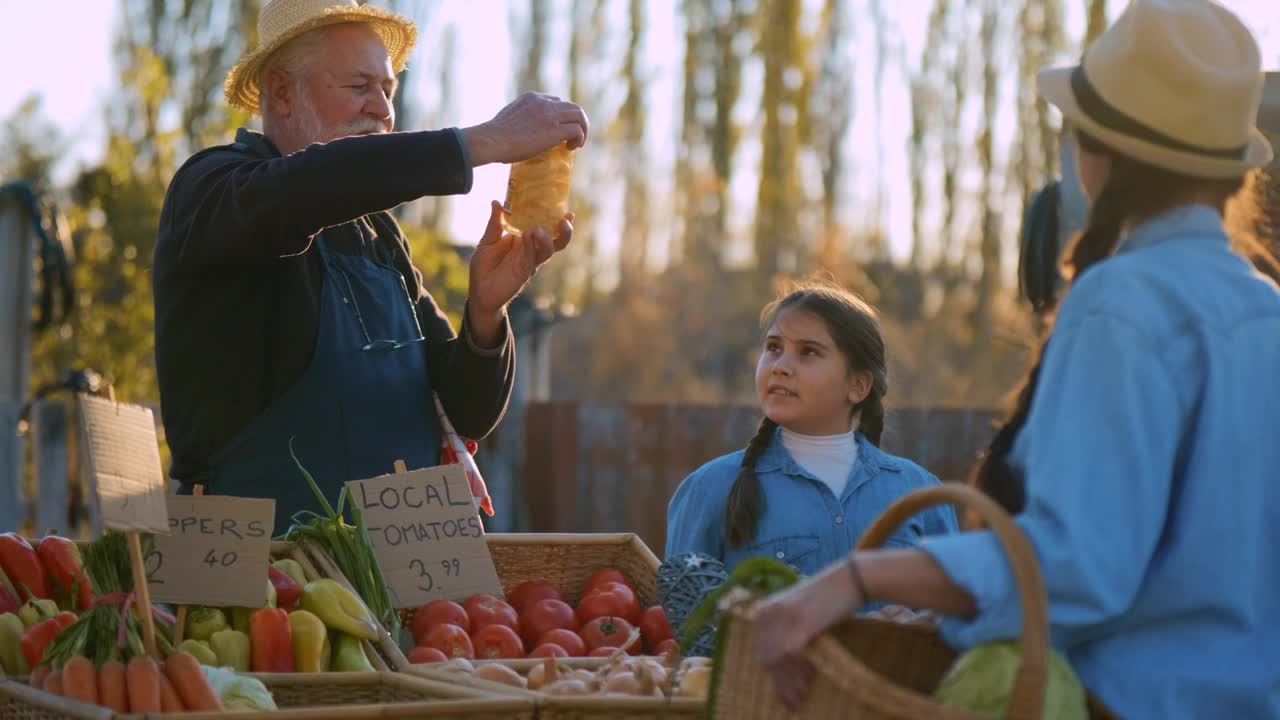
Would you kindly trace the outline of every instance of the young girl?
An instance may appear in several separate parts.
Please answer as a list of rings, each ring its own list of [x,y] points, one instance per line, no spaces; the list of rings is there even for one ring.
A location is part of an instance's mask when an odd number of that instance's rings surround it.
[[[684,480],[669,503],[666,556],[698,551],[722,560],[730,570],[744,559],[765,555],[785,562],[808,575],[850,552],[863,530],[893,501],[911,490],[939,483],[936,478],[913,462],[887,454],[878,448],[884,419],[883,398],[888,387],[885,351],[875,311],[861,299],[837,287],[809,283],[770,305],[763,312],[765,335],[756,373],[756,389],[765,417],[746,449],[711,461]],[[897,533],[889,544],[909,548],[922,536],[954,531],[958,524],[952,508],[938,508],[915,517]]]
[[[1255,125],[1262,85],[1259,50],[1251,34],[1228,9],[1204,0],[1135,0],[1089,48],[1080,66],[1042,71],[1040,93],[1060,109],[1077,134],[1081,182],[1090,201],[1089,221],[1067,254],[1070,289],[1000,441],[983,461],[985,476],[1012,475],[1026,494],[1017,522],[1035,548],[1047,592],[1052,638],[1085,686],[1120,716],[1131,718],[1280,718],[1280,461],[1274,430],[1280,423],[1280,289],[1231,246],[1221,215],[1250,172],[1269,163],[1273,152]],[[756,645],[782,699],[793,706],[803,698],[812,672],[802,653],[812,637],[870,599],[933,609],[943,615],[942,636],[957,649],[1020,635],[1021,604],[1002,548],[988,530],[932,539],[919,549],[859,552],[823,573],[772,597],[758,607]]]

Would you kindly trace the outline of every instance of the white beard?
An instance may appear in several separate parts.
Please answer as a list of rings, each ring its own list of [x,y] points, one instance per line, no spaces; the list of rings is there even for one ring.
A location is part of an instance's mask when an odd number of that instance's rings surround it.
[[[325,143],[340,138],[363,133],[379,133],[386,132],[385,124],[366,115],[336,128],[324,127],[310,99],[300,92],[292,122],[295,131],[303,141],[303,146],[318,143]]]

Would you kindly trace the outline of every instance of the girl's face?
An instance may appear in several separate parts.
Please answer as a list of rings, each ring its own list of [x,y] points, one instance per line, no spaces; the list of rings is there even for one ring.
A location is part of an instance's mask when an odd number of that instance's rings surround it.
[[[810,435],[833,435],[850,431],[852,408],[865,399],[873,384],[870,372],[850,372],[848,360],[832,338],[826,324],[818,315],[802,309],[790,308],[781,311],[767,331],[756,372],[756,388],[764,414],[779,425],[794,432]]]

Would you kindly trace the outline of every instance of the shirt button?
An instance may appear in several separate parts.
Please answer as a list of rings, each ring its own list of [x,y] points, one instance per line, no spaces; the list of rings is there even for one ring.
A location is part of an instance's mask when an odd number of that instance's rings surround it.
[[[782,559],[785,557],[785,553],[783,551],[779,551],[775,554],[778,559]]]
[[[840,524],[844,523],[844,517],[841,515],[837,515],[834,519],[835,523]]]

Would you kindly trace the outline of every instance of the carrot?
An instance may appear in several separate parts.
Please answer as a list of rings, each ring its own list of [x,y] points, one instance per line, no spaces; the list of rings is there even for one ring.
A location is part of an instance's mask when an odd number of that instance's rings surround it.
[[[95,670],[91,661],[83,656],[74,656],[67,660],[62,669],[62,682],[66,697],[94,705],[99,705],[99,695]]]
[[[147,656],[134,656],[126,666],[126,684],[130,707],[132,713],[162,712],[160,696],[160,673],[154,661]]]
[[[129,713],[128,695],[125,678],[125,665],[119,661],[112,660],[106,662],[99,668],[98,681],[98,688],[102,705],[120,713]]]
[[[170,655],[165,665],[165,674],[172,683],[179,696],[189,711],[223,710],[222,705],[203,672],[198,661],[189,652],[181,651]]]
[[[63,690],[62,675],[61,671],[56,670],[49,673],[45,680],[43,689],[47,692],[57,695],[62,695]]]
[[[32,688],[43,689],[45,681],[50,673],[51,669],[48,665],[38,665],[31,673],[29,679],[29,683]]]
[[[161,704],[163,712],[184,712],[186,709],[172,684],[164,674],[160,674],[159,677],[161,685]]]

